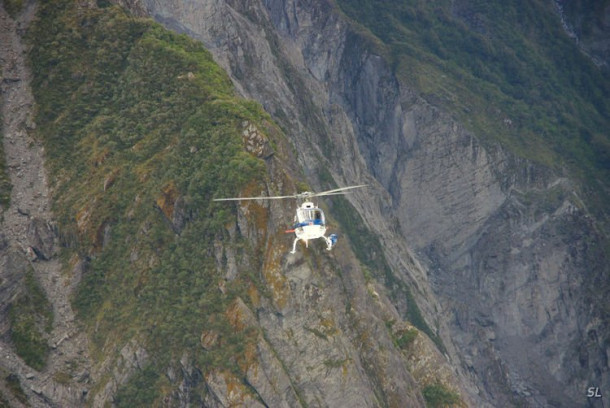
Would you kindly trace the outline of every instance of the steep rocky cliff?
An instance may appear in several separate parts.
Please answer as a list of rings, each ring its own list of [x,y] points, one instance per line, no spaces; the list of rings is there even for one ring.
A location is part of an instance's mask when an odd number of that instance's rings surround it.
[[[167,33],[145,20],[126,16],[105,1],[45,4],[29,32],[37,120],[10,126],[11,98],[4,97],[5,149],[10,159],[13,141],[26,150],[25,128],[45,145],[55,215],[21,206],[19,165],[8,160],[13,189],[5,223],[15,222],[20,232],[0,238],[3,310],[19,301],[14,293],[39,293],[24,283],[35,275],[55,309],[52,336],[39,329],[44,340],[64,332],[72,312],[65,300],[70,293],[81,325],[78,333],[60,339],[63,349],[51,349],[42,368],[21,361],[8,326],[4,327],[2,348],[9,351],[1,392],[10,403],[65,406],[82,400],[91,405],[248,406],[603,406],[601,399],[587,399],[588,387],[610,390],[608,306],[609,267],[604,180],[583,181],[592,168],[575,166],[572,152],[564,158],[534,135],[526,149],[510,142],[526,130],[518,120],[527,116],[489,99],[489,110],[461,99],[451,64],[444,73],[417,60],[436,61],[432,54],[405,55],[395,46],[343,2],[321,0],[191,1],[124,0],[115,2],[202,42],[230,77],[236,91],[196,43]],[[283,232],[295,210],[291,203],[216,205],[209,200],[222,195],[287,193],[364,182],[370,188],[323,203],[341,239],[330,255],[317,245],[288,256],[290,240]],[[489,38],[500,37],[476,2],[462,1],[430,21],[423,4],[417,20],[432,25],[453,16]],[[603,163],[605,138],[583,126],[582,135],[599,148],[594,163]],[[17,44],[22,33],[12,27],[11,17],[3,15],[3,28]],[[29,84],[27,74],[10,81],[4,69],[3,84]],[[253,104],[234,97],[234,92],[259,102],[271,118]],[[11,12],[19,21],[34,12],[30,1],[26,12]],[[23,53],[7,42],[4,55]],[[42,171],[38,158],[27,174]],[[34,263],[33,274],[27,275],[28,254]],[[358,2],[371,16],[370,2]]]
[[[328,170],[341,183],[368,181],[374,187],[365,194],[354,194],[350,200],[383,243],[384,251],[396,277],[411,284],[426,318],[435,325],[464,381],[473,381],[472,392],[494,406],[523,403],[529,406],[580,406],[592,403],[583,396],[588,386],[608,385],[608,312],[604,297],[608,290],[607,238],[602,225],[590,217],[587,207],[591,194],[583,199],[581,181],[558,169],[521,158],[496,143],[483,142],[450,115],[435,98],[422,98],[408,81],[398,79],[384,47],[362,27],[351,22],[330,2],[263,1],[259,2],[157,2],[153,0],[138,2],[139,10],[170,27],[204,41],[244,94],[258,100],[281,124],[298,149],[300,162],[311,176]],[[414,266],[412,251],[418,253],[423,270]],[[512,127],[512,120],[500,117],[496,121]],[[400,307],[405,301],[398,295],[393,301]],[[467,2],[460,2],[461,11],[469,7]],[[479,22],[485,22],[484,14],[478,14]]]
[[[390,301],[385,290],[349,246],[347,237],[337,246],[338,256],[314,244],[293,256],[288,254],[290,240],[283,232],[293,216],[293,203],[228,205],[212,203],[211,198],[224,195],[292,193],[307,186],[296,161],[294,151],[279,128],[256,104],[237,98],[228,80],[203,48],[194,41],[170,33],[146,20],[133,19],[110,5],[66,2],[38,3],[38,16],[29,26],[31,78],[23,65],[19,73],[20,97],[29,97],[29,86],[37,105],[35,120],[12,125],[13,97],[5,98],[5,142],[13,191],[7,221],[19,220],[2,241],[2,309],[21,307],[15,289],[32,280],[30,292],[51,300],[56,313],[38,333],[43,349],[36,364],[18,347],[17,326],[13,321],[2,333],[4,353],[2,399],[12,405],[53,406],[146,406],[150,404],[224,406],[424,406],[427,401],[469,405],[470,398],[435,344],[420,330],[431,332],[425,324],[413,328]],[[26,182],[45,182],[43,166],[40,144],[44,145],[50,195],[45,186],[33,188],[31,201],[13,159],[35,147],[35,161],[28,166]],[[9,16],[3,15],[12,43],[2,44],[6,55],[22,56],[20,35]],[[31,2],[16,17],[31,16],[37,4]],[[347,202],[337,201],[347,216],[357,221]],[[77,315],[80,330],[72,332],[72,307]],[[419,315],[413,302],[409,303],[409,313]]]
[[[573,38],[584,52],[591,57],[596,64],[607,69],[610,67],[610,3],[607,1],[573,1],[555,0],[557,10],[561,17],[563,27],[571,38]]]

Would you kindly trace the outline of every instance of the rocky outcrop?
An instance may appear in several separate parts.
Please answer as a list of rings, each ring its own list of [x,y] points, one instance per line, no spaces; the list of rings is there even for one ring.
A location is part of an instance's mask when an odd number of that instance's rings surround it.
[[[575,188],[564,176],[520,159],[498,146],[483,145],[457,122],[397,80],[378,48],[326,1],[300,2],[289,0],[242,2],[222,1],[197,4],[178,1],[163,2],[144,0],[138,6],[160,22],[203,41],[231,75],[240,92],[259,101],[287,131],[299,154],[299,160],[308,175],[315,176],[323,167],[339,183],[368,182],[372,189],[351,195],[351,202],[384,243],[386,255],[397,277],[411,285],[428,322],[439,322],[434,326],[446,344],[450,359],[477,405],[577,406],[586,403],[581,395],[585,384],[608,384],[607,342],[609,337],[607,313],[599,290],[590,290],[608,276],[603,234],[598,232]],[[299,268],[292,265],[285,273],[294,275]]]
[[[37,257],[43,260],[49,260],[57,254],[56,251],[57,229],[54,225],[39,218],[32,218],[27,229],[27,235],[31,250]]]
[[[88,366],[85,335],[77,330],[69,300],[69,278],[61,274],[61,264],[57,256],[58,236],[50,208],[51,204],[44,163],[44,150],[39,142],[29,135],[35,128],[33,110],[34,102],[30,87],[31,76],[26,63],[25,49],[22,38],[35,12],[35,2],[18,2],[18,10],[14,10],[14,20],[0,5],[0,59],[2,70],[2,140],[12,186],[10,206],[0,216],[0,322],[0,348],[2,352],[1,372],[18,381],[30,407],[77,406],[83,403],[87,392]],[[45,336],[50,351],[43,368],[39,371],[29,366],[18,354],[10,334],[8,311],[15,300],[27,295],[23,282],[26,271],[32,271],[35,278],[44,290],[44,294],[52,305],[53,327]],[[8,393],[9,403],[19,405],[12,394]]]
[[[102,407],[107,406],[108,401],[113,401],[119,387],[127,383],[127,381],[139,371],[146,367],[149,357],[147,351],[134,339],[120,349],[117,358],[113,359],[108,356],[103,363],[99,371],[103,375],[109,377],[102,390],[92,396],[92,407]]]

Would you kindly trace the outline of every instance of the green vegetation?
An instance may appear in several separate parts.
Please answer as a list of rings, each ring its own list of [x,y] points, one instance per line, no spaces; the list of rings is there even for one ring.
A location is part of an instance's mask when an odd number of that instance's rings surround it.
[[[60,384],[67,385],[69,384],[71,380],[71,376],[68,372],[62,371],[58,371],[53,374],[53,380]]]
[[[154,405],[154,401],[159,397],[159,382],[167,382],[167,380],[160,376],[158,372],[154,370],[150,365],[132,377],[126,385],[120,389],[115,398],[115,403],[118,408],[127,407],[149,407]]]
[[[400,334],[400,335],[396,340],[396,344],[400,349],[404,349],[408,347],[416,338],[418,334],[418,330],[416,329],[410,329]]]
[[[426,406],[429,408],[442,408],[451,407],[457,405],[461,401],[458,394],[448,389],[441,384],[432,384],[424,387],[422,394],[426,402]]]
[[[9,176],[7,172],[5,156],[3,146],[3,135],[0,127],[0,212],[4,209],[8,208],[10,204],[11,185]]]
[[[13,395],[18,401],[27,406],[29,406],[27,396],[23,390],[19,378],[16,374],[10,373],[5,379],[6,387]]]
[[[238,363],[247,345],[256,340],[257,334],[233,329],[227,316],[227,308],[238,295],[248,302],[247,289],[259,281],[251,276],[262,264],[260,248],[245,238],[230,236],[229,231],[235,223],[236,205],[211,202],[213,197],[237,195],[246,188],[258,189],[265,181],[265,163],[245,152],[241,135],[245,120],[255,124],[263,132],[270,124],[269,116],[256,104],[236,97],[230,80],[199,42],[171,33],[149,20],[132,18],[110,3],[99,9],[79,8],[78,3],[67,0],[41,3],[38,14],[28,34],[32,44],[33,92],[38,104],[37,135],[44,142],[54,195],[54,211],[57,216],[67,270],[79,258],[90,259],[73,302],[78,317],[89,333],[93,358],[110,359],[132,338],[152,356],[149,367],[139,372],[118,394],[120,406],[148,405],[166,395],[159,391],[160,373],[187,352],[202,371],[220,369],[242,374]],[[239,277],[224,284],[226,258],[222,248],[231,246],[237,255]],[[204,351],[199,342],[203,329],[218,332],[221,346]],[[218,259],[213,248],[223,251]]]
[[[374,44],[376,51],[389,59],[397,76],[431,100],[450,111],[483,140],[498,141],[519,155],[561,171],[566,168],[594,189],[603,184],[607,189],[610,178],[610,136],[607,131],[610,126],[610,76],[593,65],[564,33],[550,2],[539,0],[528,2],[514,0],[489,2],[480,0],[456,4],[448,0],[433,2],[418,0],[391,2],[376,0],[336,0],[343,12],[363,26],[357,31],[378,39]]]
[[[322,339],[328,341],[328,337],[326,334],[319,330],[315,328],[311,328],[306,326],[304,326],[304,329],[309,332]]]
[[[404,329],[398,331],[394,334],[393,327],[396,322],[393,318],[392,320],[386,321],[385,323],[396,347],[403,350],[409,347],[414,341],[416,339],[419,332],[416,328]]]
[[[10,334],[17,354],[30,366],[38,370],[44,368],[49,350],[46,337],[52,328],[53,318],[52,306],[47,299],[42,288],[34,276],[33,272],[30,267],[25,274],[24,292],[11,304],[9,311],[9,319],[11,327]]]
[[[3,0],[3,4],[2,5],[7,13],[13,18],[15,18],[20,11],[22,10],[23,6],[23,0]]]
[[[345,366],[345,364],[350,360],[346,359],[327,359],[322,363],[328,368],[340,368]]]

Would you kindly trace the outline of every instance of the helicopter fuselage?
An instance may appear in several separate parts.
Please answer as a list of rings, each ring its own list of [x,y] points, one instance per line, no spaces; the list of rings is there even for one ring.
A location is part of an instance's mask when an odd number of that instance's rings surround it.
[[[297,210],[295,218],[295,224],[293,228],[296,236],[291,253],[295,253],[297,244],[299,240],[303,240],[308,248],[308,241],[313,239],[324,238],[327,243],[327,249],[330,250],[336,241],[336,236],[332,236],[329,238],[325,236],[326,230],[326,223],[324,213],[320,208],[316,206],[311,202],[304,202]]]
[[[297,210],[294,228],[297,238],[305,240],[314,239],[324,236],[326,229],[325,217],[323,211],[310,202],[304,202]]]

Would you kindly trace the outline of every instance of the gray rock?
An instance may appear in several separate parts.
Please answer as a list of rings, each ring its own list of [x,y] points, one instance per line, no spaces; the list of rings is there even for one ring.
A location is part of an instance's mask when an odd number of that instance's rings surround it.
[[[30,221],[27,231],[27,236],[30,246],[39,258],[43,260],[48,260],[56,255],[56,242],[57,234],[56,227],[41,218],[34,217]]]

